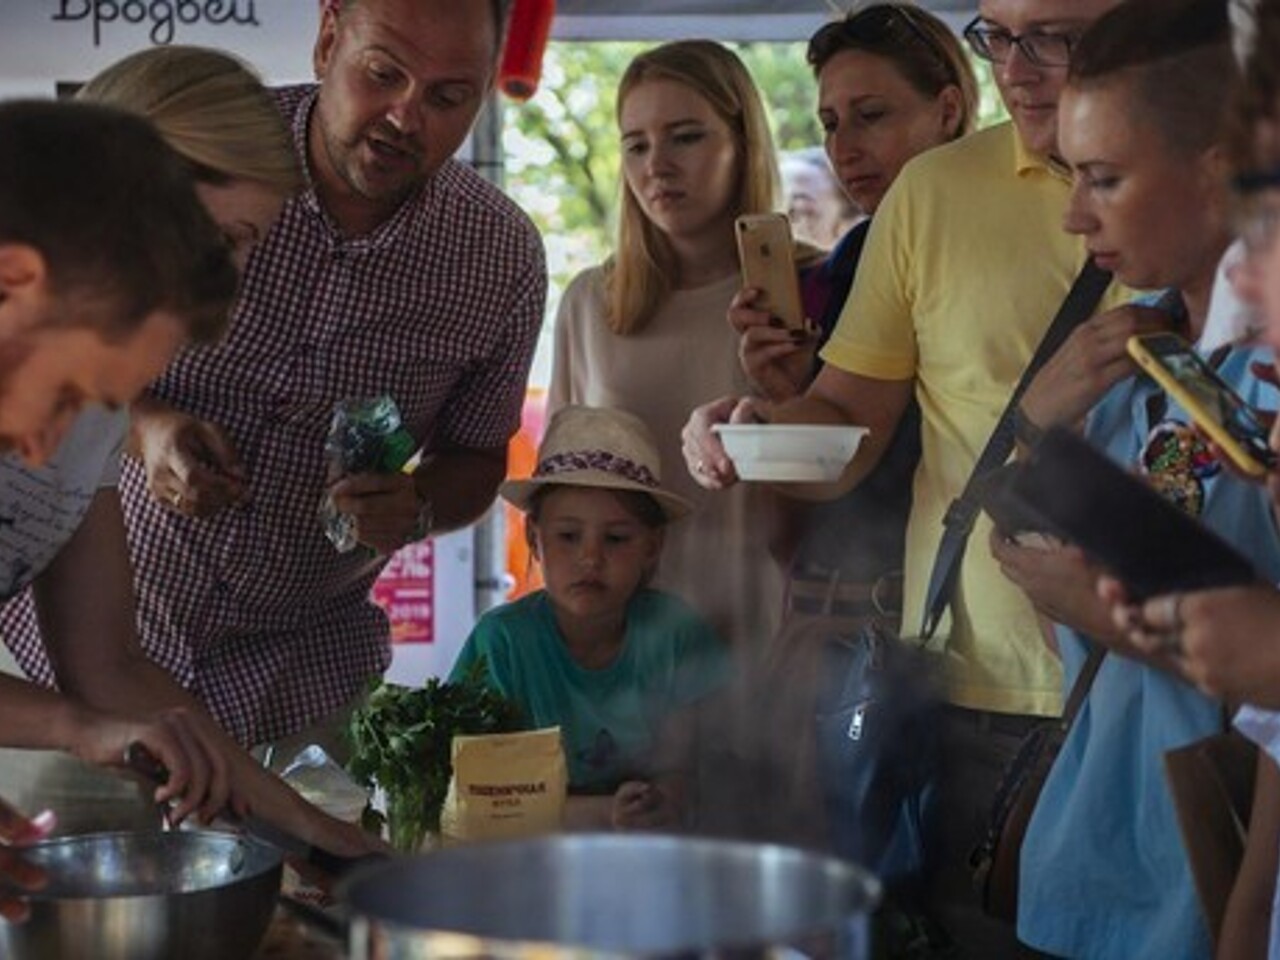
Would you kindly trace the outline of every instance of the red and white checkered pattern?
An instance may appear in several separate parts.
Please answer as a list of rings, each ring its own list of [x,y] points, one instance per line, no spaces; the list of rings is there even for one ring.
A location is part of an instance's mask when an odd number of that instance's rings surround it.
[[[531,222],[507,197],[464,165],[451,161],[390,220],[368,236],[344,239],[322,210],[312,189],[293,201],[251,260],[229,338],[217,348],[184,351],[153,389],[156,397],[226,428],[247,467],[253,498],[248,505],[204,521],[178,516],[149,499],[140,466],[126,458],[122,490],[138,584],[140,632],[147,653],[203,698],[219,721],[243,744],[264,742],[296,732],[341,707],[390,662],[386,618],[367,596],[385,561],[359,551],[339,555],[325,538],[315,514],[324,486],[323,446],[335,402],[389,393],[400,408],[406,426],[420,443],[481,448],[503,446],[518,427],[527,374],[544,310],[546,283],[542,242]],[[28,612],[9,611],[0,626],[28,673],[48,682],[52,677]],[[306,126],[317,88],[303,85],[277,93],[304,156]]]

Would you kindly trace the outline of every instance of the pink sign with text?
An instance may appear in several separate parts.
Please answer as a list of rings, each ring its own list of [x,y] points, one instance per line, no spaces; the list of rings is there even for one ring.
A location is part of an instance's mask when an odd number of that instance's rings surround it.
[[[408,545],[394,555],[372,588],[372,599],[386,611],[391,624],[392,644],[432,643],[435,639],[435,559],[433,541],[427,540]]]

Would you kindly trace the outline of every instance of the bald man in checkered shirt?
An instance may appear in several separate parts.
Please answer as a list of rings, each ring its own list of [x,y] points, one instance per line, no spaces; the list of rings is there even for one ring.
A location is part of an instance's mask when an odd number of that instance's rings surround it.
[[[370,587],[391,553],[413,539],[469,525],[487,510],[506,471],[506,443],[516,429],[545,302],[546,274],[542,242],[531,222],[507,197],[452,156],[463,143],[492,86],[509,0],[335,0],[324,5],[313,59],[320,83],[276,91],[308,170],[308,188],[288,205],[250,261],[230,334],[221,346],[182,355],[134,411],[134,434],[121,485],[138,583],[140,632],[146,652],[201,698],[221,724],[245,746],[302,734],[334,748],[331,728],[371,679],[390,664],[389,624],[369,598]],[[384,394],[392,396],[425,457],[413,475],[351,475],[328,487],[323,447],[335,402]],[[353,517],[363,549],[339,554],[324,536],[315,511],[326,490]],[[29,674],[52,677],[30,617],[14,651]]]

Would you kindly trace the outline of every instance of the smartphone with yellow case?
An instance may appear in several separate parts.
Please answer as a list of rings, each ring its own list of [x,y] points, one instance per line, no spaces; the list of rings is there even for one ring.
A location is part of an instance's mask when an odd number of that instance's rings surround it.
[[[1129,354],[1172,397],[1186,410],[1196,424],[1243,472],[1256,477],[1261,477],[1276,466],[1276,457],[1269,445],[1269,427],[1258,415],[1183,338],[1171,333],[1154,333],[1130,337],[1126,344]]]

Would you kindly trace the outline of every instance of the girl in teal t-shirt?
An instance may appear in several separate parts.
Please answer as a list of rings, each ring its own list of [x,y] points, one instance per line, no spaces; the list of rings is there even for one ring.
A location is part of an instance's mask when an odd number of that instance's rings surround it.
[[[709,626],[677,597],[646,587],[657,568],[665,524],[689,512],[688,503],[660,487],[658,454],[650,432],[638,418],[619,410],[573,406],[560,410],[550,422],[532,478],[504,483],[499,494],[527,514],[526,533],[531,551],[542,567],[545,589],[486,613],[470,635],[451,673],[456,680],[483,658],[488,684],[519,705],[530,728],[561,726],[571,785],[566,826],[657,829],[679,827],[685,816],[684,775],[690,763],[693,734],[691,706],[725,682],[728,655]]]

